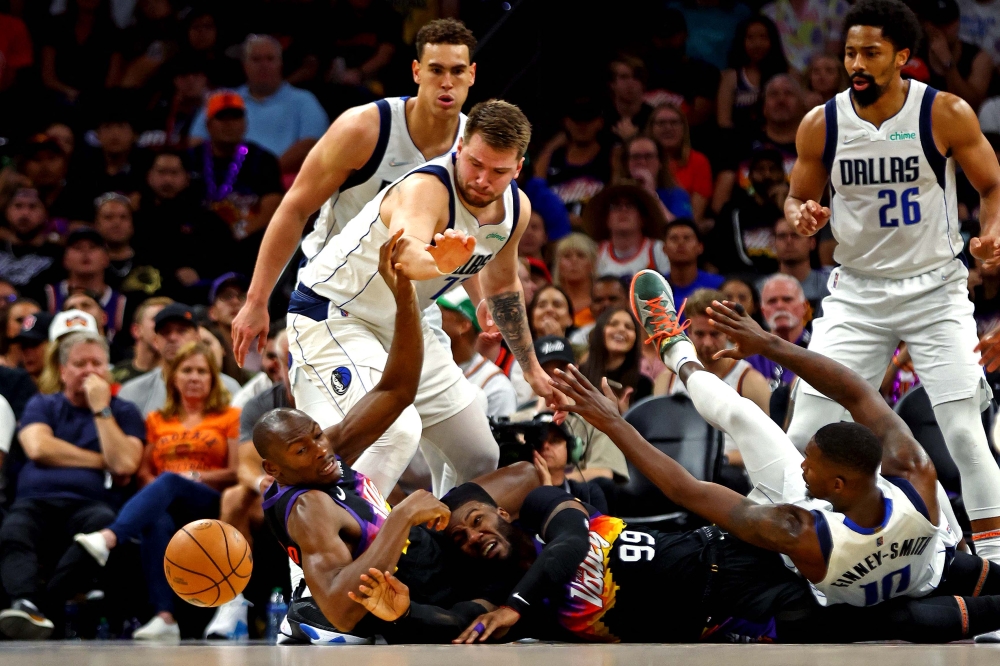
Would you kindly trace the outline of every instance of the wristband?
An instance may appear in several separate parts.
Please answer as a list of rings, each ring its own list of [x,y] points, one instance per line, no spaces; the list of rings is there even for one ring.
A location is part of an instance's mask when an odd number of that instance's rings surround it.
[[[101,410],[93,413],[94,418],[113,418],[113,414],[109,405]]]

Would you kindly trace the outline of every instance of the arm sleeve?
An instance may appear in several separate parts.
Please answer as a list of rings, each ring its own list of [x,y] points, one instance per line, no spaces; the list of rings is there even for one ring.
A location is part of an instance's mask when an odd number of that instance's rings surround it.
[[[43,394],[37,394],[28,401],[25,407],[21,420],[21,428],[36,423],[41,423],[52,426],[49,412],[50,401],[44,399]]]
[[[523,615],[530,610],[541,606],[543,599],[554,597],[572,580],[589,550],[589,523],[588,514],[571,508],[557,509],[565,501],[578,501],[563,490],[553,487],[542,487],[531,492],[526,499],[521,511],[521,522],[529,533],[539,534],[545,541],[545,545],[535,562],[514,588],[506,604]],[[544,526],[544,535],[540,530]]]
[[[456,604],[449,609],[423,604],[411,603],[409,615],[395,622],[382,625],[379,631],[389,644],[447,644],[456,638],[478,617],[487,612],[486,608],[472,600]]]

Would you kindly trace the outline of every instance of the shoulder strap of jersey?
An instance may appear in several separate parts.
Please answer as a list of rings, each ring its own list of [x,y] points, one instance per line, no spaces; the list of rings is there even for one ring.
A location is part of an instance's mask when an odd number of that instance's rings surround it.
[[[376,172],[384,157],[390,136],[392,122],[390,105],[387,99],[381,99],[374,102],[379,112],[380,122],[379,135],[374,152],[362,168],[352,173],[345,181],[340,188],[341,192],[363,183],[370,179]]]
[[[512,212],[513,216],[511,229],[507,239],[501,249],[502,250],[510,241],[513,237],[519,221],[521,210],[521,205],[518,187],[516,181],[512,180],[510,185],[510,189],[512,194]]]
[[[823,512],[818,510],[812,510],[811,512],[814,518],[814,526],[824,560],[828,565],[831,556],[833,544],[831,531],[829,525]]]
[[[833,162],[836,152],[838,133],[837,102],[837,96],[835,96],[825,103],[825,122],[826,126],[825,135],[825,142],[823,154],[823,162],[829,174],[832,173]]]
[[[933,103],[938,91],[926,85],[921,103],[919,118],[919,133],[922,150],[934,173],[940,186],[943,190],[946,185],[945,175],[946,159],[939,151],[934,141],[932,126],[932,111]]]
[[[914,506],[920,514],[930,521],[929,512],[923,499],[915,488],[908,480],[901,477],[882,477],[887,481],[900,490]]]

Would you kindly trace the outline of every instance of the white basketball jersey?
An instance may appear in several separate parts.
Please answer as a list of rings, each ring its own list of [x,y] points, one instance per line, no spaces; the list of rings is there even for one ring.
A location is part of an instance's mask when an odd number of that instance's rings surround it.
[[[308,314],[317,320],[344,316],[356,317],[384,330],[391,330],[395,316],[394,297],[378,271],[380,247],[388,240],[388,228],[380,216],[380,207],[385,196],[398,182],[416,173],[435,175],[449,191],[449,228],[453,228],[477,239],[473,256],[463,265],[450,274],[415,283],[419,308],[424,309],[435,304],[436,299],[478,273],[509,241],[520,215],[520,200],[516,184],[513,180],[502,197],[505,214],[501,223],[481,225],[459,198],[454,172],[456,155],[452,153],[433,160],[413,170],[380,192],[321,251],[300,273],[300,284],[291,297],[289,312]],[[323,309],[323,316],[315,316]]]
[[[831,229],[838,243],[834,256],[837,262],[850,270],[867,276],[898,279],[913,277],[941,267],[956,257],[963,247],[958,218],[954,160],[941,155],[934,142],[931,126],[931,109],[937,91],[916,80],[910,80],[907,98],[899,113],[883,122],[879,128],[859,117],[853,106],[849,90],[840,93],[825,105],[826,140],[823,158],[831,178]]]
[[[380,131],[375,150],[366,164],[348,178],[340,188],[322,207],[313,230],[302,240],[302,249],[308,261],[317,256],[333,235],[339,233],[348,222],[359,214],[361,209],[386,187],[416,167],[428,160],[413,143],[408,130],[405,112],[407,97],[395,97],[375,101],[380,117]],[[463,135],[466,116],[461,113],[458,128],[452,147],[445,154],[455,151],[459,137]]]
[[[879,528],[861,528],[843,514],[822,508],[813,510],[817,534],[828,563],[827,576],[819,583],[810,586],[821,606],[843,603],[855,606],[870,606],[898,596],[921,597],[933,591],[939,584],[947,564],[954,555],[957,539],[951,530],[947,519],[939,510],[938,527],[930,523],[923,500],[908,481],[896,478],[888,479],[878,476],[878,487],[882,490],[885,506],[885,520]]]

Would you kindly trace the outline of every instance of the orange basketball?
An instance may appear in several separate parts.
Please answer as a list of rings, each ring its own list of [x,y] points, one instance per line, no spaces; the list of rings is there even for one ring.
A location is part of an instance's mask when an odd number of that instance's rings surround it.
[[[164,558],[164,571],[171,588],[184,600],[196,606],[213,607],[228,603],[244,590],[249,580],[252,570],[252,553],[246,540],[236,528],[220,520],[202,519],[188,524],[176,532],[168,544]]]

